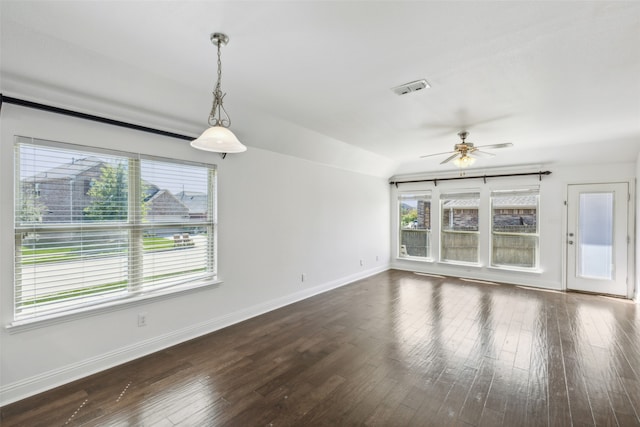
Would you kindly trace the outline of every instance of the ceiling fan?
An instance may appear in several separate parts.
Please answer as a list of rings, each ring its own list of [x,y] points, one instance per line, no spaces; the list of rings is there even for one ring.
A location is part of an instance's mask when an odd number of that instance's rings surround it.
[[[489,158],[496,154],[480,151],[480,148],[487,149],[494,149],[512,147],[513,143],[506,143],[478,146],[477,148],[472,142],[465,142],[469,134],[467,131],[461,131],[458,134],[462,142],[454,145],[454,150],[449,152],[439,153],[421,156],[422,158],[447,154],[452,154],[440,163],[441,164],[447,163],[453,160],[455,165],[461,168],[465,168],[473,164],[476,159],[470,155]]]

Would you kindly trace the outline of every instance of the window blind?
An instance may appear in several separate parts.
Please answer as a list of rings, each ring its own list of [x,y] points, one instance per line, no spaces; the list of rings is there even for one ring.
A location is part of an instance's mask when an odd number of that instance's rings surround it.
[[[15,147],[15,279],[14,320],[18,321],[57,315],[80,310],[132,296],[204,281],[215,277],[214,246],[215,213],[214,208],[215,168],[211,166],[82,147],[17,137]]]

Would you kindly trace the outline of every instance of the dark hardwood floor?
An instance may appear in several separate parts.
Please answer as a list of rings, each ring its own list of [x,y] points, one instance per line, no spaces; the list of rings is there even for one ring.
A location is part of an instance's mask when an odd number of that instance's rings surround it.
[[[640,425],[640,308],[633,302],[589,295],[525,289],[510,285],[479,284],[450,278],[436,278],[398,271],[389,271],[306,300],[2,408],[1,426],[140,426],[316,426],[380,425],[385,426],[543,426]]]

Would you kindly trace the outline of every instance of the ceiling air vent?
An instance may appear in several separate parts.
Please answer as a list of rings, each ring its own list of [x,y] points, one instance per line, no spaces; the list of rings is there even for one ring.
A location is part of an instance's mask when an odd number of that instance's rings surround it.
[[[392,88],[392,91],[398,95],[404,95],[409,93],[418,91],[430,87],[429,83],[424,79],[411,82]]]

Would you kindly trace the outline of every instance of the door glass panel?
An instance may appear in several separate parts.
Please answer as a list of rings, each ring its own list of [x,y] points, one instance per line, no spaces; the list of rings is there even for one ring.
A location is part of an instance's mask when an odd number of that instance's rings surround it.
[[[578,254],[577,273],[579,277],[613,280],[613,226],[614,192],[604,192],[602,193],[581,193],[579,197],[578,232]]]

